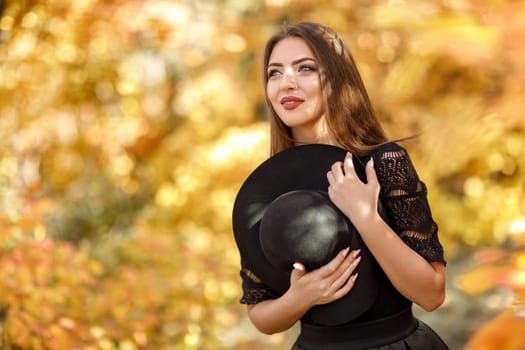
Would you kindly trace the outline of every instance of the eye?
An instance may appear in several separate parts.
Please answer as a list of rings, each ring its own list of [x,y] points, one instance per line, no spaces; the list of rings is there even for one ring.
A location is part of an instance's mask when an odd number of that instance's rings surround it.
[[[273,69],[269,70],[267,74],[268,74],[268,78],[269,78],[280,75],[282,73],[278,70],[276,69]]]
[[[316,67],[309,65],[302,65],[299,67],[299,71],[306,72],[311,71],[315,71],[317,70]]]

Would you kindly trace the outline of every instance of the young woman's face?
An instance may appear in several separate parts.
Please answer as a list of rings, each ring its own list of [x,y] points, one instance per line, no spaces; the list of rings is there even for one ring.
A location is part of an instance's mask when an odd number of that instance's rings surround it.
[[[324,107],[318,63],[315,59],[312,52],[303,39],[295,37],[288,37],[278,42],[273,49],[269,59],[267,70],[268,79],[267,84],[267,94],[273,108],[283,123],[291,128],[293,138],[300,142],[316,142],[318,137],[317,132],[324,114]]]

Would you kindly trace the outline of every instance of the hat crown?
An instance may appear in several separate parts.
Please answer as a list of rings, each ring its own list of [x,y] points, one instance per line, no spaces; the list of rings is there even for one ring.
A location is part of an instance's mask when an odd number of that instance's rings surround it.
[[[283,194],[276,198],[268,207],[264,213],[259,231],[259,238],[262,250],[270,263],[282,270],[291,271],[294,262],[302,262],[307,270],[312,270],[323,266],[336,256],[339,251],[350,245],[354,232],[353,226],[349,225],[344,215],[331,201],[325,192],[305,190],[295,190]]]

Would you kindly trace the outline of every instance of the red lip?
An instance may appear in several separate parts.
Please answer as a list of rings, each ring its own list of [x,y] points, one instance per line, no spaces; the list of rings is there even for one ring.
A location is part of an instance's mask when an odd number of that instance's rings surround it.
[[[280,102],[284,109],[289,110],[297,108],[300,105],[304,102],[304,100],[293,96],[284,96],[280,101]]]

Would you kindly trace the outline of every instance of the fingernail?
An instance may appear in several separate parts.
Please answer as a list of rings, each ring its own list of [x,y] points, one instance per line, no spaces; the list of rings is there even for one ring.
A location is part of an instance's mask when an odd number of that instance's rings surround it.
[[[302,264],[296,262],[296,263],[293,264],[294,269],[297,269],[302,271],[303,269],[303,268]]]
[[[355,283],[355,281],[357,278],[358,277],[358,273],[355,273],[351,278],[353,283],[354,281]]]
[[[355,259],[359,254],[361,251],[361,249],[356,249],[358,250],[354,250],[352,254]]]
[[[346,257],[350,249],[350,247],[348,247],[344,249],[343,252],[343,256]]]

